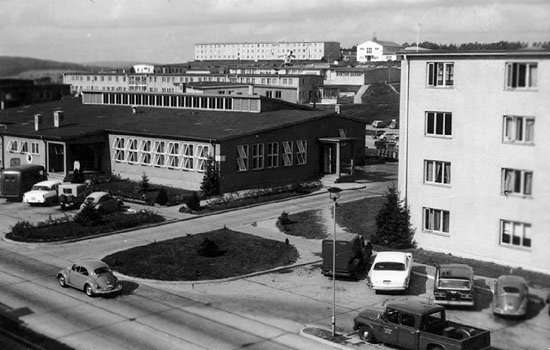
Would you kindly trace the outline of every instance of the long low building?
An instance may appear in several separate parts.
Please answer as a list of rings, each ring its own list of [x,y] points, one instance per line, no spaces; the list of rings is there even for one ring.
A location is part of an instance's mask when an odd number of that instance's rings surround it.
[[[77,98],[67,98],[60,101],[0,111],[1,160],[4,168],[28,163],[44,165],[50,177],[61,178],[73,169],[74,161],[79,161],[81,169],[110,173],[137,180],[145,173],[153,183],[169,185],[192,190],[199,190],[209,158],[213,160],[219,173],[221,192],[299,183],[320,177],[323,173],[339,173],[342,165],[360,161],[364,151],[365,123],[332,111],[301,108],[257,96],[233,96],[153,93],[143,92],[91,92],[83,91],[82,102]]]

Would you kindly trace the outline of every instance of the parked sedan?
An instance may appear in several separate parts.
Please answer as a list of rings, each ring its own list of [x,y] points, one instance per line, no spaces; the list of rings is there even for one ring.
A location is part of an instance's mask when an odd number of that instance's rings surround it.
[[[93,205],[94,209],[95,209],[103,213],[110,213],[115,212],[121,210],[123,204],[121,200],[112,196],[112,195],[107,192],[103,192],[94,192],[88,195],[85,199],[81,206],[81,210],[85,206],[89,204]]]
[[[24,193],[23,198],[23,202],[27,203],[31,205],[36,204],[49,204],[57,202],[58,196],[58,187],[61,182],[60,180],[48,180],[40,182],[33,185],[30,191]]]
[[[376,292],[381,291],[405,291],[409,285],[413,261],[413,257],[411,253],[397,252],[378,252],[368,274],[369,283],[371,287]]]
[[[527,311],[529,290],[525,279],[519,276],[509,275],[503,275],[498,278],[495,284],[494,291],[492,308],[494,314],[504,316],[516,316],[520,317],[525,316]]]
[[[108,265],[99,260],[82,260],[58,272],[57,279],[61,287],[72,287],[83,291],[90,297],[101,294],[110,294],[118,292],[122,289],[122,284],[113,274]]]

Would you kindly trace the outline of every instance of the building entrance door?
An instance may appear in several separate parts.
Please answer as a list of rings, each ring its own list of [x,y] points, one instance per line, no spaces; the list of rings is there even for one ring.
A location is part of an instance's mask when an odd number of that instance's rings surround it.
[[[65,145],[61,143],[52,143],[48,142],[48,172],[53,173],[65,173]]]

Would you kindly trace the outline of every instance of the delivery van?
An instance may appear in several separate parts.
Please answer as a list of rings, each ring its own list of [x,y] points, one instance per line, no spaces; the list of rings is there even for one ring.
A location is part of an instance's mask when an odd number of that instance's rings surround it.
[[[10,200],[21,200],[25,192],[29,191],[34,184],[41,181],[47,180],[47,176],[44,167],[40,165],[25,165],[6,169],[5,169],[0,172],[0,197],[6,198]]]

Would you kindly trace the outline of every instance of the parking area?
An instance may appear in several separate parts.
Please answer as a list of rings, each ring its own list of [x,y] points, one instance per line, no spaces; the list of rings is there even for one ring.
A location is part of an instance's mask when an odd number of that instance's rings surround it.
[[[4,233],[8,231],[10,227],[17,223],[19,221],[25,220],[34,223],[47,220],[49,217],[54,218],[61,217],[65,215],[70,215],[75,213],[77,209],[67,210],[61,210],[60,205],[32,206],[26,203],[20,202],[9,201],[3,198],[0,201],[0,219],[2,230]]]

